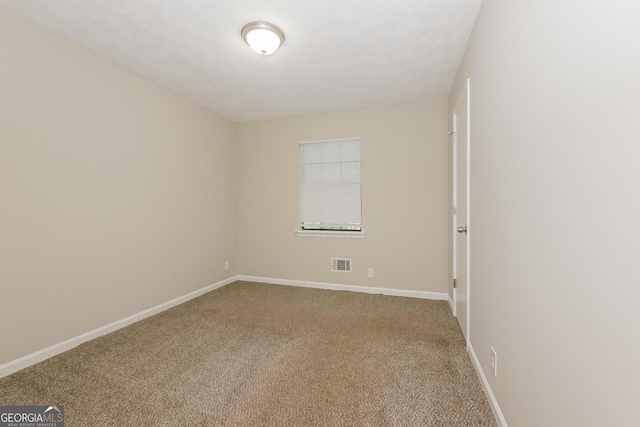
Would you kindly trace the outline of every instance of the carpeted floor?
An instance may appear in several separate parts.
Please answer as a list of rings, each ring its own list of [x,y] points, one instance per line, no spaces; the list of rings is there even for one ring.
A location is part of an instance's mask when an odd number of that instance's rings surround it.
[[[136,426],[496,426],[492,414],[465,349],[463,338],[446,302],[241,282],[236,282],[155,316],[84,344],[76,348],[0,380],[0,405],[64,405],[67,427]]]

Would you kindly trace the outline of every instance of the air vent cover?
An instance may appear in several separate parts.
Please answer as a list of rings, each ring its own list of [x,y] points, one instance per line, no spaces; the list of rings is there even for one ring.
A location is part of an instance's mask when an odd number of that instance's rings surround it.
[[[348,258],[331,258],[331,271],[334,272],[344,272],[349,273],[353,270],[351,270],[352,260]]]

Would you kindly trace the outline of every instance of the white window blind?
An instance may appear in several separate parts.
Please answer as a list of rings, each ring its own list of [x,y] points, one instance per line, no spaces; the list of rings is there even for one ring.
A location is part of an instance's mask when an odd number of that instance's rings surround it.
[[[300,142],[301,174],[300,199],[300,213],[301,229],[308,230],[361,231],[361,161],[360,138],[350,138],[348,139],[304,142]]]

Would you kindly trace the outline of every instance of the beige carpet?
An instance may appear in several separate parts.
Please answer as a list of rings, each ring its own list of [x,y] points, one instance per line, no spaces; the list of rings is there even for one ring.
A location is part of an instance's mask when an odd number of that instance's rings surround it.
[[[65,405],[66,426],[465,426],[496,426],[464,346],[463,338],[446,302],[240,282],[236,282],[172,309],[95,340],[0,380],[0,405]]]

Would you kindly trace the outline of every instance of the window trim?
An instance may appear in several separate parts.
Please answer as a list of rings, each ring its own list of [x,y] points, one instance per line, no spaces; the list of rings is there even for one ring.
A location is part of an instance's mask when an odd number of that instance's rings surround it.
[[[336,238],[365,238],[366,234],[364,230],[356,231],[352,231],[344,230],[340,231],[336,230],[305,230],[299,229],[295,230],[295,234],[299,237],[313,237]]]
[[[345,229],[345,230],[314,228],[303,228],[303,224],[299,224],[299,228],[295,231],[296,235],[308,237],[310,236],[321,237],[333,237],[356,238],[364,238],[366,234],[362,222],[360,224],[360,229]],[[298,143],[298,147],[308,144],[324,143],[347,142],[356,140],[361,143],[361,136],[351,136],[353,137],[348,137],[329,139],[308,140],[300,141]],[[362,204],[362,182],[360,182],[360,201]],[[299,184],[302,185],[302,180]]]

